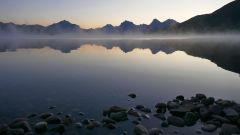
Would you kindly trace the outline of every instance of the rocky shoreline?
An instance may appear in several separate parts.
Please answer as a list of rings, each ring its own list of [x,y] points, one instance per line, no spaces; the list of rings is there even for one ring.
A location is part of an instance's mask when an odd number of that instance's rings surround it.
[[[71,127],[79,129],[84,129],[91,130],[97,128],[105,128],[111,130],[115,130],[118,124],[124,121],[130,121],[134,127],[134,132],[133,130],[131,134],[126,131],[122,131],[122,135],[132,134],[141,135],[158,135],[165,134],[164,129],[169,127],[171,125],[180,128],[187,126],[188,127],[194,126],[196,123],[200,123],[201,125],[200,129],[195,129],[197,134],[210,133],[217,131],[219,131],[218,135],[240,135],[240,104],[233,101],[220,99],[217,100],[213,97],[208,97],[203,94],[197,94],[187,100],[183,95],[176,96],[176,98],[166,103],[156,103],[155,108],[148,108],[143,105],[137,105],[130,108],[126,108],[118,106],[112,106],[107,109],[104,109],[102,114],[103,116],[101,120],[89,119],[85,118],[81,121],[77,121],[69,114],[64,114],[60,112],[55,114],[50,111],[45,113],[40,114],[34,113],[25,118],[18,118],[8,123],[0,123],[0,135],[27,135],[47,133],[50,132],[50,133],[65,134],[66,127]],[[146,128],[142,122],[143,119],[151,120],[151,116],[158,118],[161,123],[161,127]],[[137,98],[137,94],[132,93],[127,96],[132,99]],[[86,115],[82,112],[78,112],[80,116],[84,117]],[[51,106],[47,109],[52,110],[56,108],[56,106]],[[173,134],[178,134],[178,132],[174,130]],[[130,120],[133,116],[134,120]]]

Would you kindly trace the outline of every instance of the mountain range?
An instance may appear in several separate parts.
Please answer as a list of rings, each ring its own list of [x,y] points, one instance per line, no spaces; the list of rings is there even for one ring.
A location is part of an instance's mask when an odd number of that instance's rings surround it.
[[[13,33],[36,34],[48,34],[52,35],[61,34],[72,33],[76,34],[85,33],[87,34],[92,33],[118,34],[141,33],[148,34],[165,32],[163,33],[190,32],[218,32],[235,31],[240,32],[240,0],[234,0],[226,5],[210,14],[199,15],[192,18],[184,22],[180,23],[172,19],[169,19],[163,22],[158,21],[160,20],[155,19],[149,24],[143,24],[137,25],[132,22],[126,20],[126,21],[122,22],[119,26],[115,26],[108,24],[100,28],[92,29],[84,29],[77,25],[65,20],[50,25],[45,27],[40,25],[25,25],[27,24],[20,25],[12,23],[4,23],[0,22],[0,33]]]

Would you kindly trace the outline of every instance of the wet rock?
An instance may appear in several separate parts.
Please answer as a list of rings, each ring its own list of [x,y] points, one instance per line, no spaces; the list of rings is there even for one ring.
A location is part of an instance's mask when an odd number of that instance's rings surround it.
[[[205,122],[207,123],[205,124],[212,124],[218,126],[216,127],[221,127],[222,123],[218,120],[210,120]]]
[[[199,129],[197,129],[196,132],[198,134],[202,134],[202,131]]]
[[[140,113],[133,108],[130,108],[127,112],[128,114],[132,116],[139,117],[141,116],[141,113]]]
[[[100,127],[102,125],[101,122],[95,120],[91,122],[93,123],[92,124],[96,127]]]
[[[222,115],[223,113],[223,107],[222,107],[219,105],[213,105],[209,107],[209,111],[213,114],[218,115]]]
[[[208,120],[208,119],[210,115],[210,111],[205,107],[201,107],[203,108],[200,108],[199,112],[200,116],[203,121]]]
[[[81,122],[85,125],[91,124],[90,123],[91,121],[89,119],[85,119]]]
[[[17,129],[9,129],[6,135],[24,135],[24,130],[20,128],[15,128]]]
[[[125,131],[124,130],[123,135],[127,135],[128,133],[129,132]]]
[[[180,95],[176,97],[177,100],[182,101],[184,100],[184,96],[182,95]]]
[[[39,122],[35,124],[34,128],[37,133],[43,133],[47,131],[48,127],[47,123],[45,122]]]
[[[164,103],[159,103],[155,105],[156,110],[157,108],[156,112],[159,113],[165,113],[166,111],[167,105]]]
[[[196,98],[198,98],[200,100],[206,99],[206,95],[199,93],[197,95],[196,93]]]
[[[128,96],[132,98],[136,98],[136,94],[132,93],[128,95]]]
[[[28,132],[32,131],[32,130],[27,120],[23,118],[17,118],[19,119],[15,119],[14,121],[9,124],[9,127],[13,129],[19,129],[20,128],[24,130],[24,132]]]
[[[26,117],[28,118],[32,118],[37,116],[37,114],[35,113],[31,113],[33,114],[30,114]]]
[[[57,127],[55,129],[55,131],[61,134],[63,134],[65,131],[65,126],[62,124],[61,124],[57,125]]]
[[[167,104],[167,108],[170,109],[174,109],[179,107],[180,106],[179,103],[171,101],[170,100]]]
[[[146,113],[151,113],[151,109],[149,108],[143,108],[139,110],[143,112]]]
[[[128,111],[124,108],[117,106],[112,106],[109,110],[110,113],[125,112]]]
[[[219,99],[220,100],[215,101],[215,103],[223,107],[229,107],[234,105],[234,103],[232,101]]]
[[[206,132],[214,132],[217,128],[217,126],[212,124],[206,124],[202,126],[201,129]]]
[[[149,135],[161,135],[159,134],[164,133],[158,128],[151,128],[149,131]]]
[[[180,108],[171,109],[170,112],[171,114],[177,116],[181,117],[185,116],[186,113],[191,111],[187,108],[183,107],[178,107]]]
[[[150,119],[151,117],[147,114],[143,114],[142,117],[146,119]]]
[[[91,122],[85,127],[90,130],[91,130],[95,128],[95,125]]]
[[[55,106],[52,106],[48,107],[48,109],[55,109],[57,107]]]
[[[170,124],[177,127],[184,127],[185,124],[184,119],[181,118],[176,116],[169,116],[167,120],[169,124]]]
[[[203,98],[202,103],[206,106],[208,106],[214,104],[215,100],[213,97],[208,97],[210,98],[204,99]]]
[[[107,117],[104,117],[102,121],[102,123],[111,124],[109,123],[115,124],[117,122]]]
[[[64,113],[62,112],[58,112],[57,115],[62,115]]]
[[[223,111],[226,117],[233,119],[236,118],[236,120],[239,116],[238,112],[231,108],[224,108]]]
[[[223,124],[220,132],[220,135],[227,135],[240,134],[240,130],[237,126],[228,124]]]
[[[215,119],[223,123],[230,123],[230,120],[222,116],[216,115],[214,115],[210,116],[214,119]]]
[[[4,135],[7,134],[7,133],[9,129],[8,125],[6,124],[0,124],[0,135]]]
[[[146,108],[142,105],[137,105],[135,108],[139,110]]]
[[[40,118],[45,119],[51,116],[53,116],[53,113],[44,113],[40,115]]]
[[[73,125],[77,128],[82,128],[83,126],[81,122],[78,122]]]
[[[72,119],[71,115],[66,115],[63,120],[63,122],[65,125],[69,125],[73,123],[73,119]]]
[[[149,135],[149,130],[148,132],[147,128],[140,124],[139,124],[135,126],[134,133],[137,135]]]
[[[79,112],[80,117],[81,116],[82,116],[86,115],[82,112]]]
[[[52,116],[48,117],[45,121],[49,124],[60,124],[62,122],[60,118],[56,116]]]
[[[196,114],[191,112],[187,112],[185,116],[184,117],[185,124],[188,126],[192,126],[193,125],[197,122],[198,118]]]
[[[166,121],[166,118],[164,114],[162,113],[156,113],[158,114],[154,114],[154,117],[158,118],[164,121],[165,119]]]
[[[114,120],[117,121],[124,121],[128,120],[128,117],[126,112],[118,112],[116,113],[111,113],[109,117]]]
[[[111,130],[115,129],[116,127],[114,124],[110,123],[108,124],[107,124],[104,126]]]

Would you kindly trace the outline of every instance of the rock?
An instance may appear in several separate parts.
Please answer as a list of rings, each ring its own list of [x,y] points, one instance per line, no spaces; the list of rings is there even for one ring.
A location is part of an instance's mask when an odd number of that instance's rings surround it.
[[[126,112],[127,110],[124,108],[117,106],[112,106],[109,110],[110,113],[122,112]]]
[[[223,107],[222,107],[219,105],[213,105],[209,107],[209,111],[213,114],[218,115],[222,115],[223,113]]]
[[[48,117],[45,121],[49,124],[61,124],[61,122],[62,122],[60,118],[56,116],[52,116]]]
[[[128,133],[129,132],[125,131],[124,130],[123,135],[127,135]]]
[[[69,125],[73,123],[73,121],[71,117],[71,115],[66,115],[63,120],[63,122],[65,125]]]
[[[231,108],[224,108],[223,111],[226,117],[227,116],[229,118],[238,118],[239,116],[238,112]]]
[[[128,95],[128,96],[132,98],[136,98],[136,94],[132,93]]]
[[[48,107],[48,109],[55,109],[57,107],[55,106],[52,106]]]
[[[169,124],[170,124],[177,127],[184,127],[185,124],[184,119],[181,118],[176,116],[169,116],[167,120]]]
[[[167,108],[170,109],[174,109],[179,107],[180,106],[179,103],[173,102],[174,101],[169,101],[167,104]]]
[[[114,124],[117,122],[107,117],[104,117],[102,121],[102,123],[109,124],[111,123]]]
[[[32,118],[37,116],[37,114],[35,113],[33,113],[29,115],[28,114],[27,118]]]
[[[16,119],[11,123],[9,125],[10,128],[15,129],[19,129],[20,128],[24,130],[24,132],[28,132],[32,131],[32,130],[27,120],[23,118],[19,118],[17,119]]]
[[[0,135],[4,135],[7,134],[7,133],[9,129],[8,125],[6,124],[0,124]]]
[[[91,129],[90,130],[95,128],[95,126],[91,121],[86,127],[87,129]]]
[[[73,125],[77,128],[82,128],[83,126],[81,122],[78,122]]]
[[[61,134],[63,134],[65,132],[65,128],[63,124],[59,124],[55,129],[55,131]]]
[[[212,124],[206,124],[202,126],[201,129],[206,132],[214,132],[217,128],[217,126]]]
[[[227,118],[217,115],[213,115],[211,116],[214,120],[215,119],[223,123],[230,123],[230,119],[229,121]]]
[[[24,130],[20,128],[15,128],[17,129],[9,129],[7,133],[7,135],[24,135]]]
[[[62,115],[64,113],[62,112],[58,112],[57,115]]]
[[[146,119],[150,119],[151,117],[147,114],[143,114],[142,117]]]
[[[214,104],[215,100],[213,97],[208,97],[210,98],[204,99],[203,98],[202,103],[206,106],[208,106]]]
[[[133,108],[132,108],[128,110],[127,113],[132,116],[139,117],[141,116],[141,113],[140,113]]]
[[[228,124],[223,124],[220,132],[220,135],[227,135],[240,134],[240,130],[237,126]]]
[[[89,119],[85,119],[81,122],[85,125],[86,125],[90,124],[90,120]]]
[[[221,127],[222,123],[218,120],[210,120],[205,122],[207,123],[205,124],[212,124],[218,126],[216,127]]]
[[[161,123],[161,127],[168,127],[170,125],[165,121]]]
[[[110,123],[108,124],[107,124],[104,126],[111,130],[115,129],[116,127],[114,124]]]
[[[169,110],[172,115],[181,117],[185,116],[186,113],[192,111],[187,108],[183,107],[178,107],[180,108],[171,109]]]
[[[139,124],[135,126],[134,133],[137,135],[149,135],[149,130],[148,132],[147,128],[140,124]]]
[[[48,127],[46,122],[39,122],[35,124],[34,128],[37,133],[43,133],[47,131]]]
[[[215,101],[215,103],[223,107],[229,107],[234,105],[234,103],[232,101],[219,99],[220,100]]]
[[[161,135],[159,134],[164,133],[158,128],[151,128],[149,131],[149,135]]]
[[[196,98],[198,98],[200,100],[206,99],[206,96],[203,94],[198,93],[197,95],[196,93]]]
[[[119,112],[115,113],[111,113],[109,117],[114,120],[119,122],[120,121],[124,121],[128,120],[127,113],[125,112]]]
[[[102,112],[103,116],[108,116],[110,113],[110,111],[108,110],[103,110],[103,114]]]
[[[81,116],[82,116],[86,115],[82,112],[79,112],[80,117]]]
[[[180,95],[176,97],[177,100],[182,101],[184,100],[184,96],[182,95]]]
[[[139,110],[146,108],[142,105],[137,105],[135,108]]]
[[[184,117],[185,124],[188,126],[192,126],[193,125],[197,122],[198,118],[196,114],[191,112],[187,112],[185,116]]]
[[[159,103],[155,105],[156,110],[157,108],[156,112],[159,113],[165,113],[166,111],[167,105],[164,103]]]
[[[139,110],[143,112],[146,113],[151,113],[151,109],[149,108],[143,108]]]
[[[203,108],[200,108],[199,112],[200,116],[203,121],[208,120],[208,119],[210,115],[210,111],[205,107],[201,107]]]
[[[101,122],[95,120],[91,122],[93,123],[92,124],[96,127],[100,127],[102,125]]]
[[[51,116],[53,116],[53,114],[51,113],[44,113],[40,115],[40,118],[45,119]]]
[[[160,119],[164,121],[165,119],[166,121],[166,118],[164,114],[162,113],[161,113],[154,114],[155,117]]]

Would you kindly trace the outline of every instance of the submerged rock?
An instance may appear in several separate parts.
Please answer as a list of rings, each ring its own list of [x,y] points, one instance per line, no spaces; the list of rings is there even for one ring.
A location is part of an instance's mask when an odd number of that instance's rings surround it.
[[[220,135],[227,135],[240,134],[240,130],[237,126],[228,124],[223,124],[220,132]]]
[[[132,93],[128,95],[128,96],[132,98],[136,98],[136,94]]]
[[[37,133],[43,133],[47,131],[48,127],[46,122],[39,122],[35,124],[34,128]]]
[[[45,121],[49,124],[60,124],[62,122],[60,118],[56,116],[52,116],[48,117]]]
[[[184,127],[185,124],[184,119],[181,118],[176,116],[169,116],[167,120],[168,120],[168,123],[174,126],[179,127]]]
[[[201,129],[206,132],[212,132],[216,130],[217,128],[217,126],[212,124],[206,124],[202,126]]]
[[[142,125],[139,124],[135,126],[134,133],[137,135],[149,135],[149,130],[148,132],[147,128]]]
[[[109,117],[114,120],[117,121],[124,121],[128,120],[128,117],[126,112],[117,112],[115,113],[111,113]]]

